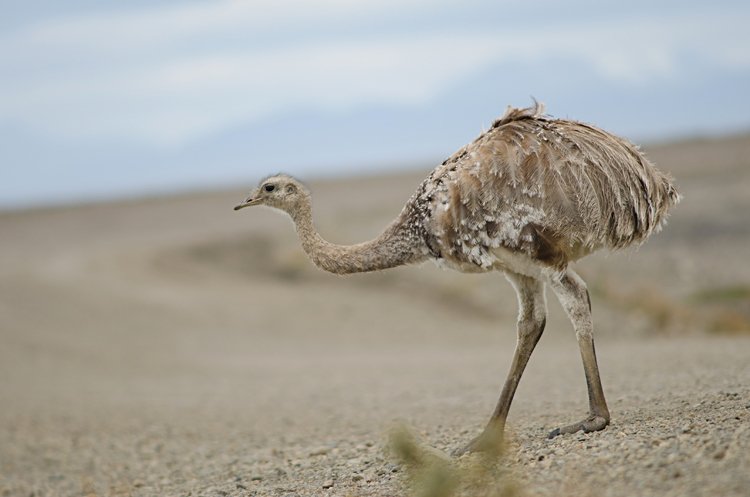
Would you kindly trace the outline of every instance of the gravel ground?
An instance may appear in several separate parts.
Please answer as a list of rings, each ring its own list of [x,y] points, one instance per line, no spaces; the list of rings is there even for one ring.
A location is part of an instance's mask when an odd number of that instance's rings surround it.
[[[402,423],[415,432],[422,444],[446,453],[475,435],[493,402],[496,387],[485,372],[499,370],[492,362],[507,363],[509,350],[496,362],[492,354],[480,351],[451,365],[462,374],[445,375],[450,353],[430,353],[420,358],[417,350],[408,351],[418,358],[403,368],[384,357],[356,362],[331,356],[293,373],[268,363],[263,374],[235,392],[227,383],[219,393],[207,382],[194,381],[191,389],[198,399],[170,392],[179,387],[171,380],[130,389],[131,395],[114,392],[80,392],[50,399],[52,406],[30,398],[3,410],[0,494],[11,496],[82,495],[182,496],[400,495],[408,491],[408,470],[389,449],[388,434],[392,424]],[[510,421],[510,443],[493,486],[514,483],[523,495],[747,495],[750,484],[750,372],[746,359],[750,353],[750,339],[693,339],[675,344],[667,340],[638,343],[604,342],[601,355],[614,423],[602,432],[545,439],[548,430],[583,413],[585,399],[574,347],[543,342],[517,397]],[[473,482],[472,455],[450,463],[468,486]],[[296,381],[297,374],[307,376],[307,382]],[[631,358],[641,355],[636,369]],[[689,372],[679,366],[692,362]],[[473,376],[477,386],[466,388]],[[468,495],[485,495],[475,489]]]

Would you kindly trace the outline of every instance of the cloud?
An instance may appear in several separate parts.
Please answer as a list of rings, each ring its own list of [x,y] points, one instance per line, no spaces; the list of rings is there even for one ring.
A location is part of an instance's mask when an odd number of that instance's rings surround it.
[[[23,49],[68,53],[77,52],[84,57],[152,52],[156,48],[173,47],[193,42],[200,46],[204,41],[224,37],[224,42],[243,41],[268,34],[283,32],[290,33],[311,26],[332,26],[340,23],[364,21],[425,8],[438,8],[448,0],[319,0],[312,2],[305,0],[221,0],[219,1],[183,3],[166,5],[159,4],[146,8],[102,12],[50,20],[28,26],[12,34],[0,51],[0,60],[16,56],[23,57]]]
[[[251,122],[298,109],[334,111],[375,104],[425,105],[460,82],[498,64],[521,61],[569,60],[581,63],[616,84],[643,85],[666,82],[681,76],[685,57],[704,57],[729,68],[750,66],[744,16],[735,12],[687,13],[681,16],[628,18],[570,24],[506,29],[451,27],[448,18],[445,25],[380,35],[320,35],[328,25],[365,23],[423,9],[449,9],[425,0],[325,0],[321,2],[254,0],[182,5],[49,21],[7,34],[0,42],[0,72],[7,76],[0,80],[0,118],[62,139],[133,141],[170,147],[242,122]],[[303,34],[316,27],[317,37]]]

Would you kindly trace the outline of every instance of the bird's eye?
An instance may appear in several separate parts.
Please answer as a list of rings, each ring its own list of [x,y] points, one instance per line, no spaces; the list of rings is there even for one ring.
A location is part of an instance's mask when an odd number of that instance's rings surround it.
[[[264,190],[267,192],[271,192],[274,191],[275,187],[275,185],[271,184],[267,184],[264,186]]]

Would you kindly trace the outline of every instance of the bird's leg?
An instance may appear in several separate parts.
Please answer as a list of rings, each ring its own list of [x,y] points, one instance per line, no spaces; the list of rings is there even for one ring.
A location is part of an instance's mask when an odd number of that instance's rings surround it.
[[[519,303],[519,311],[517,327],[517,342],[511,366],[496,407],[484,431],[465,446],[453,452],[453,455],[460,455],[469,452],[499,450],[502,440],[505,423],[511,403],[521,377],[530,357],[544,330],[546,319],[546,305],[543,282],[529,277],[508,273],[507,277],[516,290]]]
[[[587,385],[589,401],[589,417],[579,422],[553,430],[549,434],[549,439],[561,434],[574,433],[578,431],[591,432],[604,429],[609,423],[610,417],[603,391],[597,363],[594,345],[590,297],[584,281],[573,271],[569,269],[562,275],[550,278],[550,285],[557,296],[574,327],[583,363]]]

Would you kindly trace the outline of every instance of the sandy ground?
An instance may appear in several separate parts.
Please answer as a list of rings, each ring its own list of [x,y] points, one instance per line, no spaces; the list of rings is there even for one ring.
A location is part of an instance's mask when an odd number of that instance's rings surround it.
[[[251,185],[236,191],[0,214],[0,496],[189,496],[400,495],[409,492],[407,470],[388,449],[387,433],[396,422],[409,427],[423,444],[448,452],[478,433],[492,409],[510,362],[514,342],[515,296],[502,275],[461,275],[426,266],[341,278],[312,269],[300,250],[290,223],[271,210],[230,211]],[[511,481],[521,495],[750,495],[750,267],[747,262],[750,227],[750,136],[651,147],[647,151],[661,167],[674,173],[685,196],[666,230],[636,252],[595,256],[577,265],[592,291],[599,361],[614,422],[604,432],[545,439],[548,429],[582,418],[586,409],[585,384],[572,330],[550,292],[548,327],[523,379],[511,411],[508,449],[501,461],[503,485]],[[400,209],[422,174],[312,183],[320,231],[332,241],[350,243],[374,236]],[[459,470],[473,463],[470,456],[452,464]],[[476,486],[465,495],[483,495]]]

